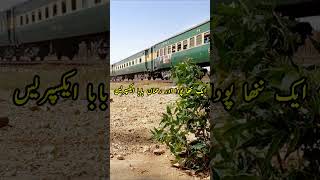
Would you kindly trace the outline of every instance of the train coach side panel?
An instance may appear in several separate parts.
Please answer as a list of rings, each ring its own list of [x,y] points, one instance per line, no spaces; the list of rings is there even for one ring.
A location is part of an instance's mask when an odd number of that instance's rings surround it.
[[[198,64],[207,63],[209,63],[209,52],[210,44],[206,44],[201,46],[192,48],[187,50],[185,50],[161,57],[159,57],[154,60],[155,68],[154,70],[158,70],[171,68],[171,67],[176,65],[181,62],[186,61],[184,60],[190,59],[194,62]]]
[[[194,62],[198,64],[205,63],[209,63],[209,52],[210,44],[207,44],[197,47],[184,51],[182,51],[173,55],[171,59],[171,64],[174,66],[183,61],[190,59]]]
[[[108,8],[106,4],[105,4],[76,12],[62,16],[58,16],[52,19],[45,21],[29,25],[22,26],[17,28],[16,32],[16,36],[20,44],[21,43],[28,43],[44,41],[56,39],[60,39],[80,36],[100,33],[107,32],[109,29]]]
[[[139,73],[144,72],[146,71],[145,64],[143,63],[139,64],[120,70],[117,71],[112,74],[113,76],[122,75],[128,74]]]

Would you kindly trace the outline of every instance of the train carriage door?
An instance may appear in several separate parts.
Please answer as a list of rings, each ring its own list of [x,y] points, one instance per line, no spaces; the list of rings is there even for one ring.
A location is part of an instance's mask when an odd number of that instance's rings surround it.
[[[153,47],[149,48],[151,49],[150,56],[151,72],[152,71],[154,71],[154,64],[153,51]]]
[[[6,11],[6,16],[7,26],[7,30],[8,40],[10,43],[11,44],[15,42],[15,22],[14,9],[10,9]]]
[[[6,13],[6,19],[7,27],[6,25],[7,29],[7,33],[8,31],[7,36],[8,40],[10,43],[11,45],[11,10],[7,10]]]
[[[17,21],[15,14],[15,8],[12,9],[12,14],[11,12],[12,16],[11,20],[13,21],[11,21],[12,25],[12,32],[11,30],[12,34],[12,39],[13,43],[16,43],[16,21],[17,23],[16,19]]]
[[[144,54],[145,56],[145,67],[147,71],[149,71],[147,58],[148,54],[148,50],[145,50]]]

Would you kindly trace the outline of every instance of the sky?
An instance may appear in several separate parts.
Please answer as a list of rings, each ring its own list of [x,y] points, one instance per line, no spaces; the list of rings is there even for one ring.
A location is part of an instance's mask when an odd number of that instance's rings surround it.
[[[110,7],[110,59],[112,64],[128,57],[159,42],[185,30],[195,25],[202,23],[210,18],[210,0],[110,0]]]

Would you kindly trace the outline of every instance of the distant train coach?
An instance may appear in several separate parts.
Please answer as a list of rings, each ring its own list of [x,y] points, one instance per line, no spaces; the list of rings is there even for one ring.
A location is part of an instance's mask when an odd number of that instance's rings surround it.
[[[210,46],[210,20],[200,24],[174,36],[161,42],[160,42],[149,48],[141,51],[125,59],[111,65],[110,69],[112,80],[137,79],[157,79],[155,78],[168,79],[170,76],[170,67],[177,64],[190,58],[191,59],[198,64],[203,67],[210,66],[209,60]]]
[[[29,0],[4,11],[0,12],[0,60],[14,60],[19,61],[21,57],[25,57],[31,60],[38,58],[42,60],[47,56],[54,56],[59,60],[64,56],[72,60],[83,46],[85,53],[98,56],[102,59],[106,58],[108,54],[109,28],[109,0]]]

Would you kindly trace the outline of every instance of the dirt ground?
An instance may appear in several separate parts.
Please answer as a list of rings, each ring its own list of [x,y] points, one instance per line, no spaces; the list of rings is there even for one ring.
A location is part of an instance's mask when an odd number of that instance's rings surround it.
[[[111,121],[110,126],[111,130],[110,134],[111,142],[110,152],[111,156],[110,164],[111,168],[111,179],[114,180],[196,180],[201,178],[194,176],[191,171],[184,171],[172,166],[171,162],[174,158],[167,147],[158,143],[152,139],[150,130],[158,126],[161,119],[161,115],[165,112],[166,107],[169,103],[173,103],[179,96],[172,94],[168,95],[162,94],[145,95],[142,97],[138,97],[136,93],[121,96],[117,95],[114,95],[114,89],[118,88],[123,84],[123,88],[127,88],[133,82],[111,82],[111,96],[112,101],[110,105],[110,115]],[[155,88],[166,89],[173,87],[172,83],[162,83],[158,81],[137,81],[134,85],[135,88],[142,88],[145,90],[149,88]],[[210,179],[209,177],[204,179]]]

